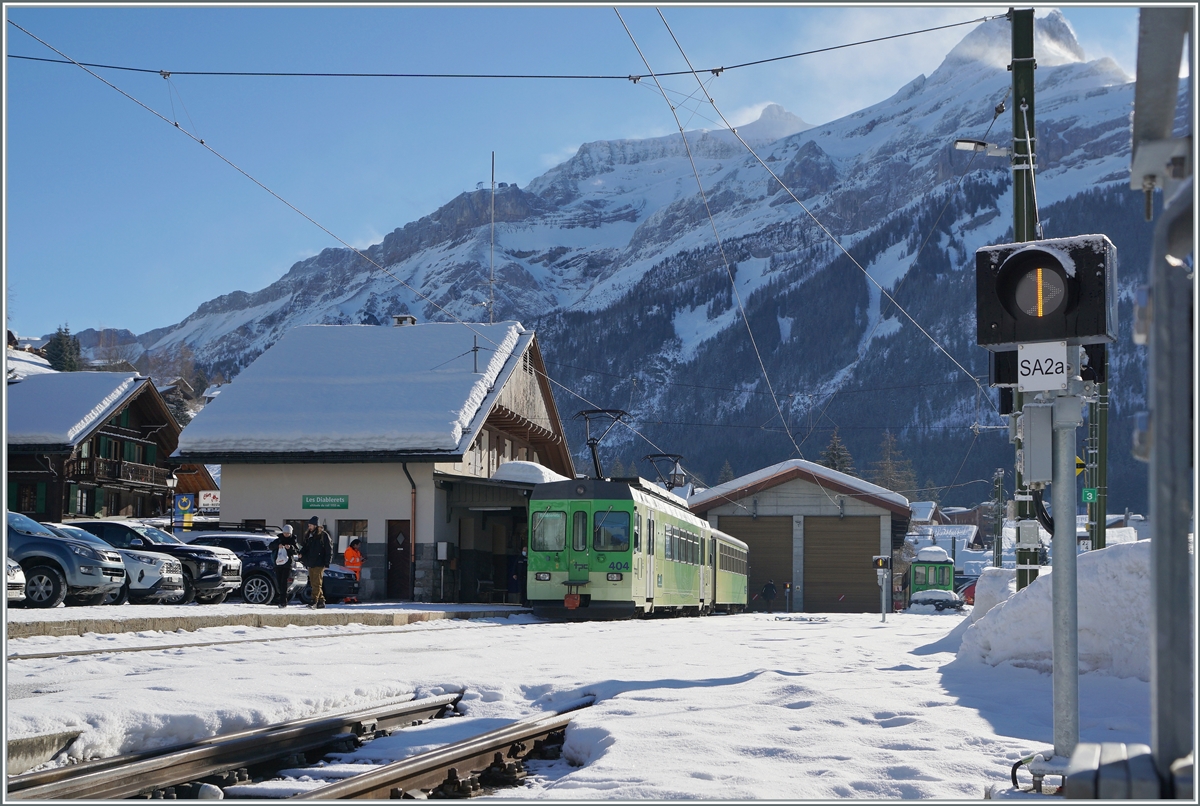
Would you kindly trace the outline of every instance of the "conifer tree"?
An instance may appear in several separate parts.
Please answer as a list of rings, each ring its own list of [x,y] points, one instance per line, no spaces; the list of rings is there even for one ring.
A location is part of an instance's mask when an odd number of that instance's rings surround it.
[[[728,459],[726,459],[719,473],[717,484],[722,484],[734,480],[735,476],[734,472]]]
[[[47,358],[52,369],[63,372],[80,371],[83,367],[80,343],[76,337],[71,336],[69,327],[65,324],[58,327],[55,333],[49,340],[45,349]]]
[[[871,464],[870,481],[886,489],[898,492],[907,497],[912,495],[917,489],[916,475],[910,460],[904,458],[896,443],[895,435],[890,430],[885,432],[880,448],[880,460]]]
[[[840,438],[837,427],[835,427],[827,447],[821,455],[819,463],[831,469],[852,475],[856,473],[852,456]]]
[[[619,458],[614,458],[606,476],[613,478],[623,477],[625,474],[625,469]]]

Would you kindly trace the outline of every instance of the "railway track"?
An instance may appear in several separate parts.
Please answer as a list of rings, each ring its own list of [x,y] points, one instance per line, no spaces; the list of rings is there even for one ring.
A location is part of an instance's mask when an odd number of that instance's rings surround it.
[[[6,784],[8,800],[37,800],[129,798],[163,793],[167,788],[184,786],[196,793],[206,784],[236,783],[249,767],[293,760],[307,752],[358,741],[446,713],[460,701],[461,693],[386,705],[335,716],[321,716],[205,739],[193,744],[98,760],[9,778]]]
[[[550,715],[514,723],[460,742],[407,758],[352,777],[295,795],[290,799],[313,800],[423,798],[464,798],[488,790],[519,785],[526,775],[522,762],[531,758],[557,758],[561,753],[565,729],[572,717],[572,712],[591,705],[593,700],[589,698]]]

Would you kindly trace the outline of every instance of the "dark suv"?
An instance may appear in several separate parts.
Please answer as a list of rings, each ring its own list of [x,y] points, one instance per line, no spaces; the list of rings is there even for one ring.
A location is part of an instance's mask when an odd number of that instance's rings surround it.
[[[56,536],[47,528],[25,516],[10,511],[7,515],[7,555],[22,565],[26,580],[26,607],[52,608],[65,600],[68,604],[85,605],[101,605],[108,594],[121,590],[125,579],[125,568],[120,553],[107,551],[77,540]]]
[[[234,552],[242,562],[242,581],[241,594],[244,601],[250,604],[270,604],[275,600],[277,592],[274,560],[270,550],[274,537],[260,533],[206,531],[194,533],[183,533],[189,545],[222,547]],[[287,593],[289,599],[307,584],[307,571],[298,559],[293,561],[291,582]]]
[[[109,520],[81,520],[66,522],[90,532],[115,547],[124,549],[142,548],[171,555],[180,561],[183,567],[183,597],[177,602],[183,604],[196,601],[202,604],[218,604],[224,602],[230,592],[241,588],[241,560],[228,549],[212,546],[192,546],[165,532],[135,521]]]

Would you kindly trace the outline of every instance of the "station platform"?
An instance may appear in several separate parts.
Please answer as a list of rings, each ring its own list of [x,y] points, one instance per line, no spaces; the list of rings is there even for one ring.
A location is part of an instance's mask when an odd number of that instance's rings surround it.
[[[489,619],[531,614],[530,609],[514,605],[489,604],[391,603],[331,604],[320,610],[309,609],[301,605],[290,605],[286,608],[231,602],[218,605],[132,605],[84,607],[60,607],[48,609],[11,608],[7,610],[6,634],[9,640],[39,636],[61,636],[156,631],[162,632],[191,631],[204,628],[228,626],[268,627],[360,624],[368,626],[400,626],[416,622],[446,619]]]

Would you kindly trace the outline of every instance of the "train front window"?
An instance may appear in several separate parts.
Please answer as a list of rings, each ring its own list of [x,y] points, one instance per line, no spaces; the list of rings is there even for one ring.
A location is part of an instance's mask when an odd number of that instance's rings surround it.
[[[629,531],[630,527],[630,514],[626,512],[596,512],[593,546],[596,551],[628,551],[630,543]]]
[[[573,515],[572,538],[572,549],[575,551],[587,551],[587,525],[588,517],[586,512],[582,511],[576,511]]]
[[[532,551],[563,551],[565,547],[566,523],[566,513],[560,511],[556,512],[545,511],[541,512],[534,512],[532,516],[533,524]]]
[[[926,570],[925,566],[916,565],[918,566],[913,566],[913,583],[917,585],[922,585],[926,584]]]

